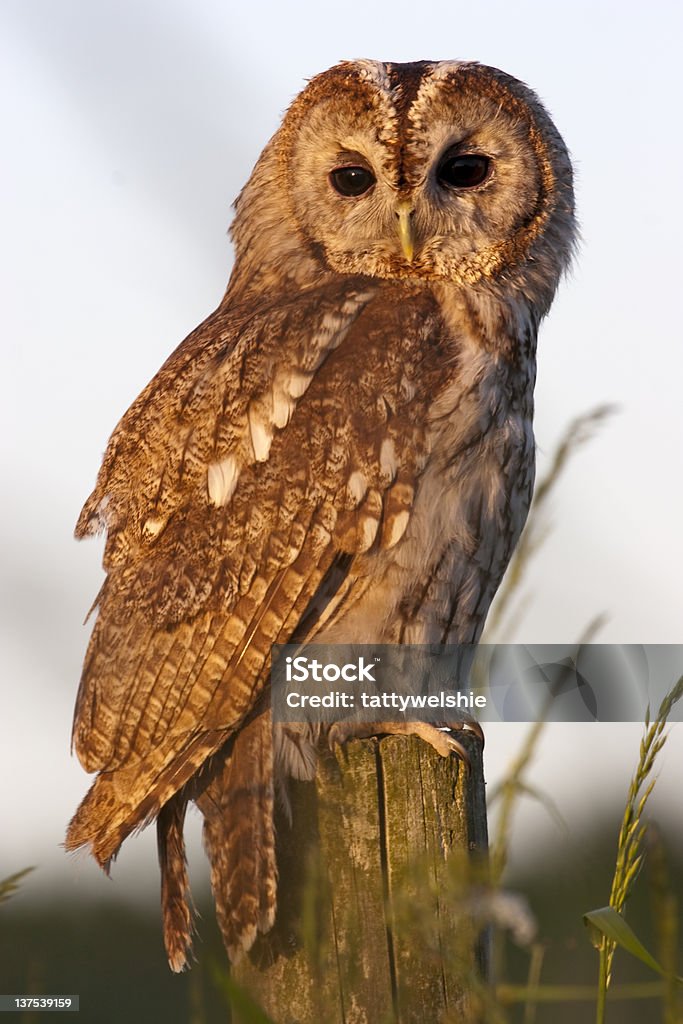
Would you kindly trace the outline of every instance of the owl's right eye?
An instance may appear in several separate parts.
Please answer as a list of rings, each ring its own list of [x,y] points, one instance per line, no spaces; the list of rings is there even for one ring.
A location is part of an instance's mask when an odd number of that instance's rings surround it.
[[[358,197],[367,192],[377,182],[374,174],[364,166],[342,166],[331,171],[329,177],[332,187],[341,195],[347,197]]]

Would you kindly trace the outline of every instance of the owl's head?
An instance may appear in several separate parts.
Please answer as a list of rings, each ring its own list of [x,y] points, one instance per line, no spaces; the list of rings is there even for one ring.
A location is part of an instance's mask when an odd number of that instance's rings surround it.
[[[360,61],[343,63],[315,77],[289,108],[281,127],[265,151],[238,203],[234,234],[238,251],[256,240],[254,217],[258,212],[271,252],[278,251],[281,267],[304,249],[310,261],[338,273],[393,279],[448,281],[468,286],[501,280],[533,293],[535,301],[549,300],[570,258],[575,235],[571,163],[565,145],[540,101],[524,84],[498,70],[472,63],[430,62],[403,64]]]

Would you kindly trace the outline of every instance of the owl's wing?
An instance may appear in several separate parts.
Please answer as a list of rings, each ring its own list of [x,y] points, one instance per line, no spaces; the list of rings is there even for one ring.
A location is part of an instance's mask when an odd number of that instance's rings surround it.
[[[368,580],[368,563],[398,542],[408,523],[414,488],[424,457],[425,407],[415,396],[421,365],[420,344],[435,344],[437,315],[432,302],[388,288],[349,279],[249,317],[218,312],[185,341],[131,408],[112,437],[95,492],[86,504],[76,531],[80,536],[106,526],[105,566],[109,574],[98,599],[99,611],[86,659],[75,713],[74,744],[84,768],[101,773],[70,826],[68,848],[90,843],[99,861],[107,863],[129,831],[152,817],[244,720],[263,690],[272,643],[313,636],[321,623]],[[420,394],[429,395],[430,381],[420,381]]]

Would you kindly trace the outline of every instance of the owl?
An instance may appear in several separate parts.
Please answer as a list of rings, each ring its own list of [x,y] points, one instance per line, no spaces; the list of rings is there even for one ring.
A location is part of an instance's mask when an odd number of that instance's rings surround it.
[[[575,233],[571,164],[565,145],[542,104],[527,86],[499,70],[469,62],[390,63],[360,60],[340,64],[312,79],[292,104],[235,203],[235,266],[221,305],[174,352],[124,416],[109,441],[97,483],[78,520],[77,537],[106,531],[103,583],[76,704],[72,743],[85,770],[98,774],[68,827],[66,849],[86,847],[106,869],[128,835],[156,818],[165,942],[171,969],[179,971],[189,962],[192,928],[183,837],[184,814],[191,801],[201,810],[218,920],[232,960],[272,926],[276,909],[274,794],[288,777],[312,778],[320,729],[273,726],[268,696],[271,645],[290,642],[475,643],[527,516],[534,480],[533,396],[537,331],[572,255]],[[422,722],[412,727],[444,754],[458,750],[456,738]],[[333,725],[328,739],[346,740],[352,732]]]

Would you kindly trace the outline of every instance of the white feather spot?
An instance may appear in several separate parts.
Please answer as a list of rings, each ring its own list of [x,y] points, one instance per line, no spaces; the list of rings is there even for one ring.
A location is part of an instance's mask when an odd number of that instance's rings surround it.
[[[276,390],[273,396],[273,422],[274,426],[281,429],[285,427],[290,419],[295,406],[294,401],[281,391]]]
[[[359,550],[363,552],[367,551],[372,545],[377,534],[379,523],[377,519],[371,516],[364,516],[361,520],[360,525]]]
[[[344,324],[345,319],[336,311],[334,312],[327,312],[323,315],[321,323],[321,332],[327,335],[334,336],[338,334]],[[330,347],[337,347],[341,340],[334,339]]]
[[[396,545],[405,532],[410,518],[410,514],[408,510],[403,510],[391,519],[387,525],[384,547],[390,548]]]
[[[364,497],[367,492],[368,485],[365,476],[360,470],[356,470],[351,475],[347,484],[347,489],[348,493],[357,506]]]
[[[267,461],[273,437],[273,428],[271,423],[264,420],[262,416],[252,402],[249,407],[248,412],[249,427],[252,447],[256,461]]]
[[[299,371],[291,371],[283,380],[283,385],[284,389],[292,398],[297,399],[303,396],[310,384],[313,374]]]
[[[390,438],[385,438],[381,445],[380,454],[380,469],[383,476],[390,481],[394,480],[398,466],[398,461],[393,440]]]
[[[218,507],[226,505],[230,501],[235,489],[239,475],[240,467],[234,455],[230,455],[221,461],[208,466],[207,483],[209,498],[212,504]]]
[[[150,539],[155,538],[163,529],[167,523],[167,519],[162,517],[158,518],[151,517],[144,523],[143,530],[143,534]]]

